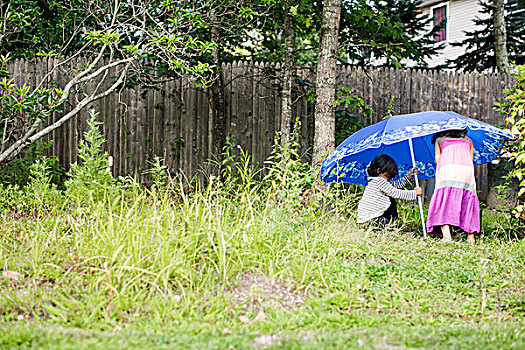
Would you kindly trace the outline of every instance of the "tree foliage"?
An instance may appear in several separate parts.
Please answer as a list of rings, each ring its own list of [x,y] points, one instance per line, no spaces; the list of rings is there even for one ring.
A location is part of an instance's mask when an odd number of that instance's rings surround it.
[[[480,0],[481,10],[480,9],[481,16],[473,20],[475,24],[479,29],[466,33],[466,38],[461,42],[451,43],[452,46],[461,47],[465,47],[465,53],[454,59],[446,62],[452,68],[467,71],[483,71],[490,70],[495,71],[497,66],[495,51],[495,41],[493,15],[494,7],[491,1],[486,1]],[[525,5],[522,1],[514,0],[510,0],[505,3],[506,14],[505,18],[508,56],[510,62],[520,65],[525,63]]]
[[[53,70],[33,87],[17,88],[16,81],[4,79],[2,106],[0,123],[9,127],[0,129],[3,144],[0,154],[0,162],[11,159],[28,146],[74,117],[91,102],[121,90],[123,86],[138,83],[151,85],[170,75],[183,74],[195,76],[196,84],[206,84],[206,78],[202,75],[210,70],[210,64],[199,59],[214,46],[211,42],[194,34],[206,25],[200,8],[207,5],[188,1],[164,0],[116,0],[112,1],[92,0],[81,1],[58,0],[47,2],[34,0],[31,7],[24,1],[14,1],[2,6],[2,16],[0,20],[5,28],[2,32],[0,51],[13,51],[24,58],[39,55],[53,57],[55,61]],[[78,91],[76,104],[71,111],[61,114],[57,121],[42,128],[42,124],[52,112],[58,112],[73,91]],[[50,89],[43,84],[48,77],[56,73],[70,78],[65,87]],[[45,28],[53,14],[63,15],[53,19],[55,27],[51,29],[51,38],[41,37],[40,29]],[[16,125],[17,133],[8,133],[11,125]],[[80,69],[74,65],[80,58],[84,64]],[[32,16],[35,26],[28,26],[27,22]],[[40,39],[46,41],[47,45],[38,45]],[[25,45],[29,41],[37,41],[36,45]],[[95,87],[89,90],[88,85]]]
[[[68,9],[61,6],[62,1],[51,2],[44,0],[11,0],[0,3],[0,55],[9,55],[14,58],[21,57],[33,57],[39,54],[52,52],[66,54],[70,54],[81,47],[81,37],[80,32],[75,33],[79,28],[79,22],[88,21],[80,16],[82,12],[76,10],[77,0],[73,0],[69,2],[74,9]],[[70,43],[65,47],[63,43],[67,38]]]
[[[516,217],[521,218],[522,222],[525,222],[525,65],[515,67],[511,74],[515,80],[514,84],[503,92],[506,96],[504,100],[496,105],[500,112],[505,116],[505,120],[509,127],[511,133],[515,136],[515,140],[512,141],[509,160],[514,164],[510,174],[519,184],[517,193],[518,203],[513,212]]]
[[[124,87],[151,86],[180,74],[193,76],[195,87],[214,87],[208,90],[210,98],[216,96],[221,86],[212,84],[219,78],[220,63],[235,60],[262,60],[272,62],[282,62],[284,58],[284,16],[289,16],[295,34],[293,60],[300,63],[316,63],[321,27],[322,2],[313,0],[111,0],[11,0],[0,5],[0,54],[10,53],[11,57],[33,58],[39,56],[53,58],[54,69],[33,87],[22,87],[5,72],[1,101],[1,122],[0,136],[2,143],[0,162],[12,159],[24,149],[77,115],[92,102],[113,93],[118,94]],[[427,47],[426,34],[422,29],[428,19],[420,14],[417,6],[421,1],[412,2],[401,0],[375,1],[353,0],[342,2],[338,53],[347,55],[352,62],[364,65],[378,62],[384,57],[386,64],[401,65],[405,60],[421,61],[431,53],[434,47]],[[69,79],[64,87],[44,85],[45,81],[54,73]],[[64,104],[74,91],[77,102],[70,111],[64,111]],[[59,116],[53,124],[46,125],[49,115]],[[214,129],[220,130],[221,118],[217,113]],[[220,142],[214,142],[214,149],[220,149]],[[84,65],[80,68],[75,66],[81,59]],[[223,108],[220,103],[212,102],[219,109]],[[285,69],[294,69],[292,64]]]
[[[400,66],[410,61],[424,65],[425,59],[435,54],[440,50],[442,46],[436,46],[433,39],[434,29],[428,29],[431,18],[420,10],[421,0],[415,1],[397,0],[375,1],[357,1],[344,1],[341,28],[341,50],[346,52],[350,61],[361,65],[376,64]]]

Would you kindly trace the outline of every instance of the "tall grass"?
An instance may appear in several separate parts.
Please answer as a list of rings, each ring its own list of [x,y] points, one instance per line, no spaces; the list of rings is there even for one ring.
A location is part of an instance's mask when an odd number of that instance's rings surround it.
[[[427,347],[432,340],[459,348],[472,340],[493,344],[488,339],[496,328],[508,335],[502,342],[509,348],[524,344],[525,281],[523,269],[525,258],[524,242],[503,240],[487,234],[473,247],[460,241],[444,246],[436,240],[422,238],[418,231],[417,212],[408,207],[401,208],[404,225],[384,231],[365,229],[356,226],[352,213],[360,195],[358,187],[336,187],[324,192],[315,185],[316,172],[300,161],[298,144],[294,140],[284,149],[277,142],[263,174],[250,165],[250,157],[230,141],[225,150],[225,161],[220,165],[221,174],[194,188],[184,178],[169,178],[161,159],[154,160],[150,172],[155,184],[145,188],[130,178],[108,179],[104,155],[99,152],[84,152],[88,160],[74,167],[64,192],[60,192],[47,181],[48,169],[39,162],[34,168],[32,184],[26,188],[2,188],[3,215],[0,221],[0,260],[3,270],[20,274],[0,280],[0,322],[7,331],[0,338],[0,345],[26,344],[36,347],[69,347],[75,340],[57,337],[67,327],[89,330],[101,347],[119,347],[110,338],[132,345],[134,341],[145,346],[168,341],[158,335],[173,332],[186,345],[201,341],[202,347],[213,348],[217,337],[237,348],[256,347],[256,335],[273,335],[274,347],[337,347],[343,339],[375,348],[396,345]],[[90,139],[100,141],[96,123],[91,122]],[[240,317],[244,315],[251,321],[262,310],[265,316],[252,323]],[[458,327],[472,333],[471,338],[454,332]],[[361,335],[360,331],[384,334],[383,338]],[[289,295],[302,299],[302,303],[290,303]],[[246,282],[251,286],[248,291],[240,289]],[[37,342],[31,332],[42,335]],[[87,345],[90,335],[80,340]],[[239,298],[242,293],[250,294],[248,298]],[[94,147],[88,141],[82,147]]]

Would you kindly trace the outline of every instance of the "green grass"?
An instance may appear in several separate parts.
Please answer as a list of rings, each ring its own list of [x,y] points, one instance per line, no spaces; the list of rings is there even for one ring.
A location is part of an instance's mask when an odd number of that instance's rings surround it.
[[[374,231],[359,229],[351,217],[341,222],[338,213],[291,209],[254,196],[232,197],[219,190],[208,189],[189,195],[152,196],[145,193],[121,201],[116,198],[71,210],[56,210],[54,214],[37,218],[4,216],[0,223],[0,260],[3,269],[21,273],[20,280],[0,279],[0,348],[68,349],[171,348],[362,348],[452,348],[517,349],[525,347],[525,247],[523,241],[506,239],[486,231],[472,247],[460,236],[451,244],[442,244],[435,238],[423,239],[419,233],[406,230],[415,223],[405,223],[402,230]],[[250,279],[262,276],[279,284],[280,290],[265,292],[270,283],[258,285]],[[300,303],[286,302],[283,291],[304,301]],[[402,217],[407,221],[414,214],[404,207]],[[250,323],[261,310],[265,313],[263,319]],[[249,297],[239,300],[240,291]]]
[[[26,188],[0,186],[0,349],[252,349],[268,348],[291,349],[400,349],[411,348],[438,349],[525,349],[525,241],[515,239],[513,222],[500,213],[483,210],[483,230],[473,247],[459,234],[451,244],[441,244],[437,237],[422,238],[418,210],[413,206],[401,205],[399,225],[385,230],[364,229],[356,225],[353,214],[362,189],[354,186],[326,188],[327,194],[306,185],[315,181],[315,173],[299,160],[294,148],[280,149],[269,159],[264,177],[251,171],[249,156],[243,152],[238,162],[232,145],[225,149],[225,161],[222,165],[222,182],[210,177],[207,187],[193,187],[182,181],[167,180],[162,162],[157,158],[148,172],[154,182],[149,190],[128,179],[113,179],[105,170],[105,161],[99,150],[102,140],[92,121],[82,152],[84,162],[71,171],[62,191],[50,185],[45,162],[37,162],[30,170],[30,182]]]

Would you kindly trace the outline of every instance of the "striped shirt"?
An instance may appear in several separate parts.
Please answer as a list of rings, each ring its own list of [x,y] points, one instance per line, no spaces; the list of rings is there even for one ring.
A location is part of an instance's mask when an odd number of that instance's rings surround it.
[[[369,182],[364,191],[363,197],[359,201],[357,212],[357,223],[363,223],[383,215],[390,205],[390,198],[408,200],[415,200],[417,197],[415,190],[401,190],[410,180],[407,173],[405,177],[395,182],[391,183],[382,177],[368,177]]]

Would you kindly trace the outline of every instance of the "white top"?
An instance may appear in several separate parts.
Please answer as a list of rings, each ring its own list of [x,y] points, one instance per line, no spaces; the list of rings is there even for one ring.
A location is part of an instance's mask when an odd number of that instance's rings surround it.
[[[408,200],[415,200],[417,197],[415,190],[401,190],[410,180],[408,174],[405,177],[393,183],[391,183],[382,177],[369,177],[369,182],[365,189],[363,196],[359,202],[357,212],[357,223],[363,223],[375,218],[379,217],[387,210],[390,205],[390,198]]]

